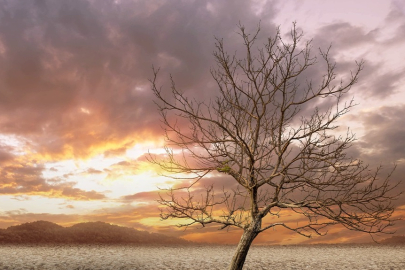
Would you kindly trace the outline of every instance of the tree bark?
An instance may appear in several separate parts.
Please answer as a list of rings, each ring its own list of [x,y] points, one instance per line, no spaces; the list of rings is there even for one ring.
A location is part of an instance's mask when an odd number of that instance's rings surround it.
[[[232,260],[228,270],[242,270],[244,263],[248,253],[250,247],[253,241],[258,234],[255,230],[249,227],[248,229],[245,229]]]

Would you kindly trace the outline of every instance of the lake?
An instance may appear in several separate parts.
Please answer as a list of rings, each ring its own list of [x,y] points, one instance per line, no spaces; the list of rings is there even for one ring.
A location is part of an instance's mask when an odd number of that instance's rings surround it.
[[[123,270],[138,269],[142,270],[171,269],[175,270],[198,269],[226,269],[233,254],[236,246],[177,246],[155,247],[91,245],[47,245],[35,246],[1,245],[0,250],[0,269],[58,269],[91,270],[100,269]],[[253,246],[250,251],[244,269],[277,269],[281,270],[296,269],[329,269],[333,270],[340,269],[375,269],[382,270],[405,269],[405,246],[369,245],[318,245],[316,246]]]

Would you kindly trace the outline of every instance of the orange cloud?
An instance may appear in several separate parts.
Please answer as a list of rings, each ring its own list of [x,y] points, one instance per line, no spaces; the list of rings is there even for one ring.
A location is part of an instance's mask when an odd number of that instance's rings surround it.
[[[20,212],[6,213],[0,218],[0,224],[19,223],[44,219],[67,225],[83,221],[103,221],[179,235],[192,239],[231,243],[238,240],[241,231],[232,231],[228,234],[214,226],[203,230],[190,229],[183,233],[171,225],[176,221],[158,222],[159,210],[154,201],[157,192],[139,192],[125,189],[126,195],[119,194],[116,199],[126,210],[110,209],[109,193],[91,190],[105,174],[107,180],[133,181],[137,176],[146,182],[150,180],[145,172],[160,173],[159,168],[146,163],[144,153],[127,154],[137,145],[152,141],[160,145],[164,134],[160,126],[160,118],[151,93],[148,80],[152,75],[150,65],[162,66],[162,76],[159,80],[164,95],[170,87],[168,72],[172,74],[181,90],[200,101],[216,96],[218,92],[215,82],[211,79],[209,70],[215,63],[212,53],[212,36],[227,37],[231,52],[235,47],[235,22],[227,17],[214,15],[229,11],[229,3],[218,1],[215,14],[204,8],[197,8],[201,1],[188,1],[180,3],[164,2],[151,9],[145,1],[122,1],[118,4],[111,1],[51,1],[45,2],[27,1],[22,4],[0,3],[4,14],[17,14],[21,16],[0,16],[0,83],[0,195],[15,195],[14,200],[26,200],[33,195],[70,200],[83,201],[82,208],[86,209],[85,201],[109,199],[102,211],[112,210],[108,213],[76,214],[62,214],[79,208],[71,208],[68,203],[59,215]],[[354,157],[363,156],[366,162],[377,163],[383,162],[399,164],[394,176],[396,182],[402,181],[405,170],[404,161],[404,105],[394,106],[380,98],[375,101],[380,107],[367,113],[360,113],[355,116],[357,123],[367,127],[364,135],[351,151]],[[364,31],[361,26],[352,26],[348,21],[328,24],[314,32],[319,44],[330,43],[328,32],[334,29],[340,31],[337,50],[331,52],[337,59],[350,45],[367,44],[377,51],[386,42],[403,42],[404,35],[396,35],[395,40],[387,40],[376,31]],[[390,65],[367,59],[368,64],[362,73],[364,77],[358,92],[362,97],[389,97],[395,93],[401,94],[402,78],[401,68],[391,71],[385,67]],[[255,29],[260,15],[249,1],[243,1],[232,7],[232,13],[246,24],[247,29]],[[256,243],[282,243],[287,240],[294,243],[304,241],[283,230],[276,229],[259,236]],[[195,185],[195,193],[202,191],[206,185],[216,184],[218,189],[232,189],[236,183],[228,177],[214,174]],[[333,227],[326,237],[315,241],[335,241],[357,239],[358,234]],[[48,168],[48,164],[64,161],[75,163],[91,160],[87,166],[80,167],[75,164],[70,168]],[[99,166],[91,161],[96,155],[117,160],[114,165]],[[261,25],[263,33],[274,33],[275,26],[271,21]],[[290,215],[282,219],[289,223],[302,222],[298,216]],[[183,132],[189,132],[187,122],[180,119],[177,123]],[[268,17],[276,17],[277,9],[265,8]],[[398,233],[405,233],[403,223],[397,222]],[[172,180],[173,187],[184,186],[184,182]],[[396,204],[405,205],[404,196]],[[400,30],[403,25],[393,27],[394,31]],[[394,215],[404,217],[402,210]],[[371,155],[363,149],[375,150]],[[131,203],[138,206],[127,209]],[[403,182],[398,188],[405,190]],[[402,100],[398,94],[394,100]]]
[[[86,191],[74,187],[75,183],[73,182],[63,181],[63,179],[45,179],[42,174],[44,169],[43,164],[25,164],[15,161],[15,163],[6,165],[1,168],[0,175],[0,194],[5,195],[38,195],[48,197],[54,197],[71,199],[76,200],[100,200],[106,198],[104,194],[94,191]]]

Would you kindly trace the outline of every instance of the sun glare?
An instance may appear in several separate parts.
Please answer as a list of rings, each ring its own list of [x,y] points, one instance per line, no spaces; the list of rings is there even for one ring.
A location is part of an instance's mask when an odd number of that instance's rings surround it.
[[[86,191],[94,191],[103,193],[111,199],[119,199],[120,197],[137,193],[153,191],[159,188],[168,188],[173,181],[171,179],[158,175],[155,167],[142,157],[149,152],[155,154],[165,154],[165,149],[157,147],[156,143],[148,142],[147,143],[137,144],[127,150],[122,155],[109,157],[102,154],[83,160],[77,160],[71,159],[54,162],[46,162],[44,166],[43,177],[49,181],[65,181],[75,183],[74,187]]]

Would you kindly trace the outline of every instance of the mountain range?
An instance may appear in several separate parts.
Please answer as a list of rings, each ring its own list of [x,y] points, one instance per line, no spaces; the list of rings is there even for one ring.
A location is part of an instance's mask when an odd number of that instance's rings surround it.
[[[405,236],[393,236],[389,238],[387,238],[381,241],[382,244],[405,244]]]
[[[150,233],[146,231],[142,231],[131,228],[124,227],[102,222],[93,222],[79,223],[69,227],[63,227],[54,223],[46,221],[37,221],[26,223],[10,227],[6,229],[0,229],[0,244],[125,244],[148,245],[189,245],[195,243],[179,238],[157,233]],[[393,236],[380,241],[381,244],[405,244],[405,236]]]
[[[10,227],[6,229],[0,229],[0,244],[8,243],[19,244],[96,244],[128,244],[151,245],[178,245],[190,244],[192,243],[183,239],[169,236],[157,233],[150,233],[145,231],[141,231],[131,228],[123,227],[102,222],[89,222],[76,224],[70,227],[63,227],[54,223],[46,221],[37,221],[33,222],[27,223]]]

